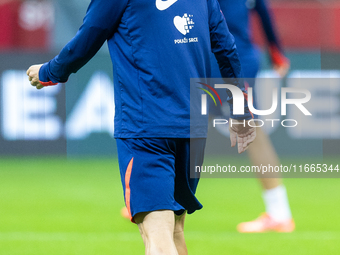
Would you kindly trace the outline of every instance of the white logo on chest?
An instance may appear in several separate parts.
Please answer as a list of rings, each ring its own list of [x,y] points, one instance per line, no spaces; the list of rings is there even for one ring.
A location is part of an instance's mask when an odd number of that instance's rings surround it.
[[[175,26],[179,32],[183,34],[184,35],[188,34],[191,28],[192,29],[194,27],[194,23],[191,18],[194,16],[192,15],[188,15],[186,12],[183,17],[177,16],[175,16],[173,21]]]

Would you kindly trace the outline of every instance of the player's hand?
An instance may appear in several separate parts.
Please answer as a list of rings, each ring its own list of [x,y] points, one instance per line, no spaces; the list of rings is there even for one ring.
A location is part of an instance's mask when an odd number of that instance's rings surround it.
[[[269,54],[271,59],[272,65],[273,63],[273,68],[281,78],[285,77],[287,74],[290,68],[290,62],[289,60],[278,47],[277,45],[273,44],[269,46]]]
[[[238,153],[242,153],[247,150],[249,146],[254,140],[256,136],[256,128],[248,125],[248,121],[245,121],[245,126],[243,120],[241,121],[242,120],[229,119],[229,126],[231,143],[231,147],[235,146],[237,141],[238,147]]]
[[[288,59],[286,59],[288,60],[284,62],[278,65],[279,64],[274,64],[273,68],[278,74],[281,78],[285,77],[287,74],[290,68],[290,63]]]
[[[34,86],[38,89],[40,89],[44,87],[40,82],[39,79],[39,71],[42,65],[42,64],[38,65],[32,65],[27,71],[28,78],[32,86]]]

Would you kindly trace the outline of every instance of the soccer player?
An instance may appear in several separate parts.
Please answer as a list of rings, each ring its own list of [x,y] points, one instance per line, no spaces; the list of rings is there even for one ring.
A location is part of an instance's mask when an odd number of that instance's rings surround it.
[[[259,69],[260,61],[260,53],[256,45],[252,42],[251,37],[250,23],[249,21],[251,13],[255,12],[259,16],[267,39],[269,52],[273,67],[281,77],[285,76],[288,71],[290,66],[289,61],[284,55],[276,34],[270,14],[267,5],[266,0],[218,0],[222,11],[225,16],[228,26],[235,39],[236,44],[239,54],[243,72],[244,78],[255,78]],[[269,231],[290,232],[294,230],[295,226],[292,216],[285,187],[283,185],[279,175],[274,178],[269,178],[267,174],[263,174],[260,179],[263,189],[263,196],[266,212],[254,221],[246,222],[242,223],[237,226],[238,231],[243,232],[265,232]],[[261,128],[257,128],[257,138],[249,148],[248,152],[251,161],[253,165],[270,165],[274,166],[279,165],[279,159],[269,139],[268,135],[263,132]],[[217,63],[213,69],[213,77],[219,76]],[[254,87],[254,79],[247,79],[249,86]],[[217,116],[222,113],[216,111],[211,113]],[[256,109],[256,100],[254,96],[254,104]],[[210,110],[217,110],[214,106]],[[273,177],[271,172],[269,177]]]
[[[93,57],[107,39],[113,65],[115,100],[114,134],[117,144],[119,164],[126,206],[132,221],[137,223],[145,245],[146,254],[187,254],[183,231],[185,214],[203,208],[195,196],[199,178],[190,178],[190,169],[202,164],[208,123],[207,116],[202,116],[199,107],[190,107],[191,98],[200,102],[202,90],[196,89],[190,92],[190,77],[210,77],[210,50],[214,53],[219,64],[222,77],[237,78],[241,76],[241,69],[233,36],[229,32],[217,0],[158,0],[154,1],[142,0],[92,0],[88,8],[83,24],[76,35],[61,51],[54,59],[42,65],[33,65],[27,71],[31,84],[38,89],[61,82],[66,82],[70,74],[76,72]],[[255,137],[255,129],[247,125],[232,125],[231,130],[232,147],[236,145],[237,139],[239,153],[244,152]],[[233,123],[252,119],[247,104],[244,104],[244,115],[231,115]],[[237,87],[244,91],[244,83],[233,78]],[[232,103],[232,95],[229,91],[228,102]],[[193,114],[197,121],[191,122]]]

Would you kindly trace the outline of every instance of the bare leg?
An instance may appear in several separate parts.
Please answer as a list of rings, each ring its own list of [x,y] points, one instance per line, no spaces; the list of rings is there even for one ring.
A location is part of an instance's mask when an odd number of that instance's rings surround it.
[[[174,240],[174,235],[175,221],[174,212],[169,210],[160,210],[162,211],[157,211],[142,213],[138,213],[134,218],[138,226],[144,242],[145,246],[145,255],[178,255]]]
[[[175,222],[174,237],[174,241],[179,255],[187,255],[188,253],[187,247],[185,242],[184,233],[184,224],[186,213],[185,211],[183,214],[179,216],[175,215]]]
[[[242,233],[275,231],[280,232],[292,232],[295,228],[295,224],[292,218],[291,212],[285,187],[282,184],[280,173],[274,173],[266,173],[265,174],[259,173],[257,176],[262,184],[263,190],[262,194],[266,210],[266,214],[264,214],[258,218],[252,221],[240,223],[237,227],[238,231]],[[270,165],[274,167],[280,165],[278,157],[268,137],[261,128],[257,128],[257,137],[254,142],[250,145],[248,150],[250,159],[253,165]]]
[[[278,157],[272,144],[267,134],[265,134],[261,128],[257,128],[256,133],[257,131],[257,136],[253,143],[249,146],[248,151],[249,157],[253,165],[259,166],[260,164],[265,165],[278,166],[280,163]],[[258,176],[263,188],[267,190],[275,188],[282,184],[281,177],[279,173],[266,173],[264,174],[259,174]]]

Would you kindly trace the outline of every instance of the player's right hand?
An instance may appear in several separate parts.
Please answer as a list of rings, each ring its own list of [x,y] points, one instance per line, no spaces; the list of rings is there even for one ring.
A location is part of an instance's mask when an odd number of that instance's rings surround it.
[[[255,140],[256,136],[256,128],[248,125],[248,121],[229,119],[229,126],[231,143],[231,147],[234,147],[237,142],[238,146],[238,153],[242,153],[247,150],[247,149],[251,143]]]
[[[39,79],[39,71],[42,65],[42,64],[38,65],[32,65],[27,71],[28,78],[32,86],[34,86],[38,89],[40,89],[44,87],[40,82]]]

